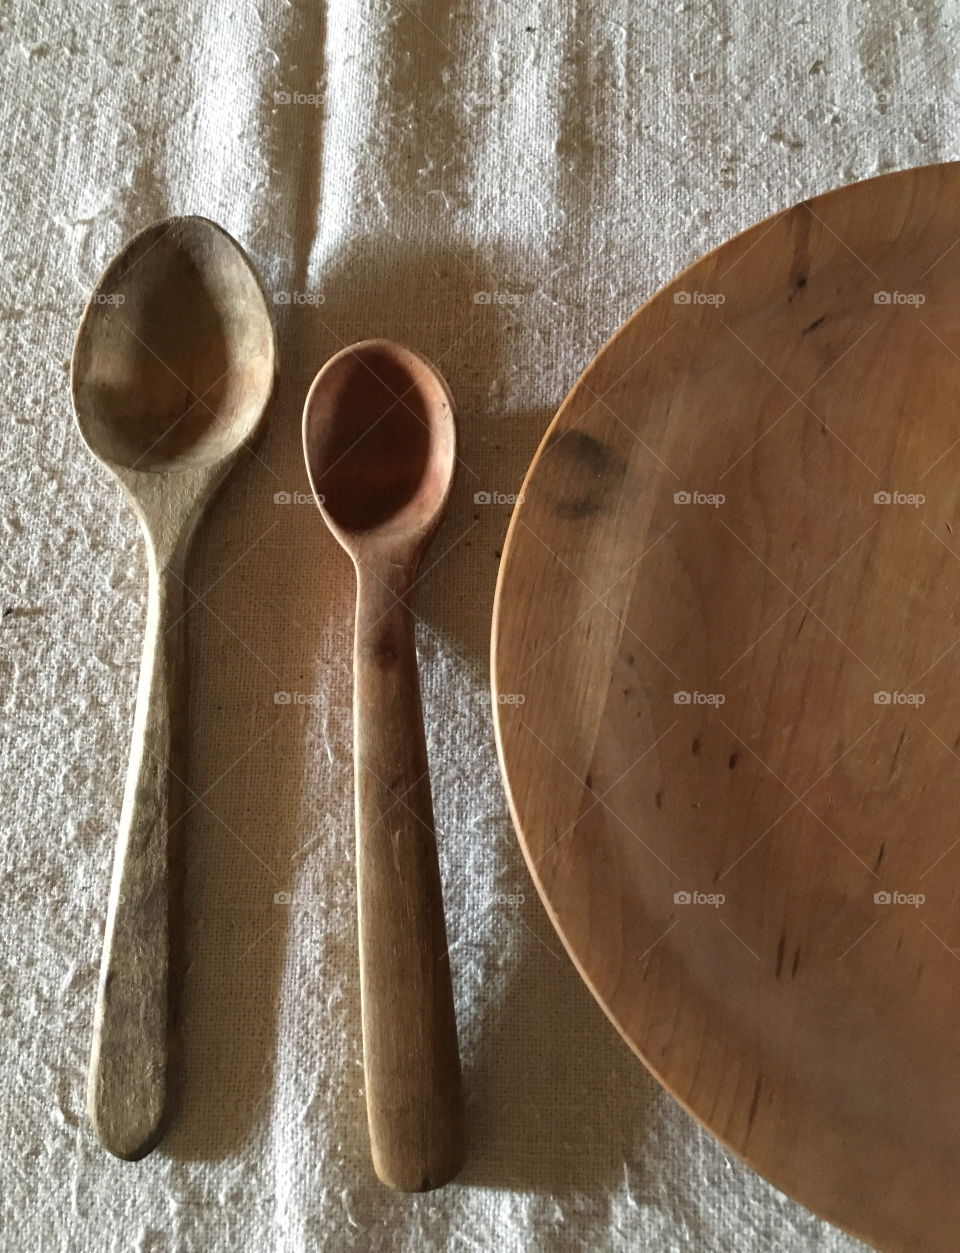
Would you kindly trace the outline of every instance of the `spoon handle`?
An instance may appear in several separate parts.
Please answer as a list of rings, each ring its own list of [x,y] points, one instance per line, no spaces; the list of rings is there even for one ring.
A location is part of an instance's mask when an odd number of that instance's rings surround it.
[[[144,648],[136,708],[130,764],[122,808],[107,916],[88,1085],[88,1111],[99,1139],[110,1152],[123,1159],[139,1160],[153,1148],[165,1130],[174,1040],[174,958],[179,935],[179,902],[181,879],[178,824],[184,808],[184,714],[186,682],[183,653],[183,604],[182,561],[160,562],[147,535],[150,581]]]
[[[414,620],[404,595],[411,574],[391,566],[390,587],[369,568],[359,567],[354,666],[355,787],[361,994],[367,1110],[374,1168],[382,1182],[403,1191],[423,1191],[440,1186],[456,1174],[464,1160],[459,1057],[415,647]]]

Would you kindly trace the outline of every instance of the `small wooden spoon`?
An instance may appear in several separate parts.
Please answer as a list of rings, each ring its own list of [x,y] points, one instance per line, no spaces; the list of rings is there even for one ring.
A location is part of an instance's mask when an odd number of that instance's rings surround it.
[[[134,237],[109,265],[94,290],[80,324],[72,361],[73,399],[80,432],[90,451],[116,475],[142,522],[149,567],[149,601],[132,747],[108,908],[88,1089],[89,1114],[100,1140],[112,1154],[132,1161],[145,1156],[161,1138],[169,1113],[176,1019],[174,988],[179,961],[180,819],[184,809],[186,678],[183,655],[184,563],[192,531],[213,491],[257,429],[272,391],[275,371],[275,343],[268,307],[252,266],[240,246],[216,224],[197,216],[161,220]]]
[[[368,1120],[374,1166],[382,1182],[404,1191],[425,1191],[449,1181],[463,1164],[463,1140],[459,1059],[417,667],[413,616],[408,600],[424,550],[434,534],[449,498],[456,456],[452,399],[438,371],[407,348],[385,340],[368,340],[336,354],[317,375],[306,400],[303,429],[306,464],[322,515],[357,569],[357,599],[354,668],[355,805],[362,1015]]]

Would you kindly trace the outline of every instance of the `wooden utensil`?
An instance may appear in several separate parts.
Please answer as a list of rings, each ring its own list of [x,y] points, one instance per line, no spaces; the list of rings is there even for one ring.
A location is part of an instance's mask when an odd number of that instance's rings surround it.
[[[214,223],[197,216],[160,221],[134,237],[108,266],[90,298],[79,329],[72,361],[73,399],[80,432],[89,449],[116,476],[140,518],[148,557],[149,591],[144,648],[130,760],[108,909],[88,1087],[89,1115],[104,1146],[118,1157],[135,1161],[149,1152],[161,1137],[169,1114],[176,1039],[175,985],[179,952],[181,858],[179,822],[184,810],[186,682],[183,656],[184,566],[191,534],[214,490],[258,428],[274,384],[275,346],[268,306],[252,266],[240,246]]]
[[[950,164],[895,173],[815,198],[754,227],[693,265],[650,300],[602,350],[559,411],[532,463],[511,523],[498,586],[493,637],[497,738],[513,816],[532,875],[568,952],[623,1037],[684,1106],[774,1183],[826,1217],[886,1249],[938,1251],[953,1247],[960,1222],[960,1124],[954,1115],[960,1070],[960,845],[952,816],[960,803],[960,247],[960,165]]]
[[[337,353],[316,376],[305,403],[303,433],[307,469],[323,518],[354,564],[358,578],[354,664],[354,726],[357,877],[363,1038],[368,1119],[374,1168],[383,1183],[409,1192],[435,1188],[453,1177],[462,1165],[463,1147],[459,1059],[415,649],[414,620],[409,601],[423,552],[436,530],[450,495],[456,454],[452,399],[439,373],[410,350],[387,340],[368,340]]]

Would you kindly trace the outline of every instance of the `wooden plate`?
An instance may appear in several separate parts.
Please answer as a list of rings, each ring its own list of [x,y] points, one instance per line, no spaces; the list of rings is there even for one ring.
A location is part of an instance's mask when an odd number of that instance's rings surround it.
[[[608,1016],[657,1077],[692,1114],[769,1179],[817,1212],[886,1249],[954,1249],[960,1224],[960,683],[960,165],[950,164],[892,174],[807,201],[751,229],[699,261],[651,299],[600,352],[559,411],[528,472],[503,556],[494,620],[494,682],[499,748],[511,807],[530,870],[564,944]]]

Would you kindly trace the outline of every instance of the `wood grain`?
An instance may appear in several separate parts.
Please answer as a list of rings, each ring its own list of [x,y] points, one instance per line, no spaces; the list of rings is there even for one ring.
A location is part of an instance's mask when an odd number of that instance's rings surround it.
[[[359,566],[354,663],[355,789],[357,848],[357,884],[363,1033],[368,1117],[374,1166],[381,1180],[398,1189],[420,1192],[444,1184],[460,1170],[464,1153],[458,1047],[417,666],[413,616],[405,596],[415,572],[401,568],[388,583],[381,572]]]
[[[410,349],[387,340],[368,340],[338,352],[317,375],[306,400],[303,427],[305,459],[318,506],[331,531],[353,561],[357,575],[354,693],[355,801],[358,915],[366,1102],[373,1163],[381,1182],[404,1191],[423,1191],[443,1185],[459,1171],[465,1154],[459,1055],[420,694],[411,598],[424,552],[438,526],[450,496],[456,459],[456,437],[451,396],[439,372]]]
[[[78,427],[89,448],[117,477],[141,523],[148,557],[149,588],[145,639],[130,758],[108,906],[88,1086],[89,1115],[102,1144],[117,1157],[135,1161],[150,1152],[165,1131],[173,1106],[177,1052],[177,992],[181,967],[182,820],[186,799],[186,670],[184,657],[185,565],[192,533],[213,493],[258,428],[274,385],[275,353],[272,326],[262,290],[245,254],[232,238],[208,220],[189,216],[156,223],[135,237],[110,264],[94,290],[79,329],[71,368]]]
[[[951,814],[960,802],[960,247],[960,167],[950,164],[899,173],[836,191],[772,217],[699,261],[655,296],[611,340],[573,388],[536,454],[512,520],[498,586],[493,637],[496,732],[512,813],[530,870],[564,944],[608,1016],[661,1082],[724,1143],[810,1208],[887,1250],[943,1250],[956,1244],[960,1134],[953,1113],[960,1020],[960,847]]]
[[[184,810],[186,678],[183,643],[184,598],[181,570],[159,563],[149,541],[150,583],[144,649],[128,778],[120,823],[108,909],[95,1018],[88,1098],[91,1120],[103,1144],[121,1158],[136,1160],[154,1146],[165,1125],[176,1060],[176,981],[182,962],[179,910],[182,871],[181,818]]]

